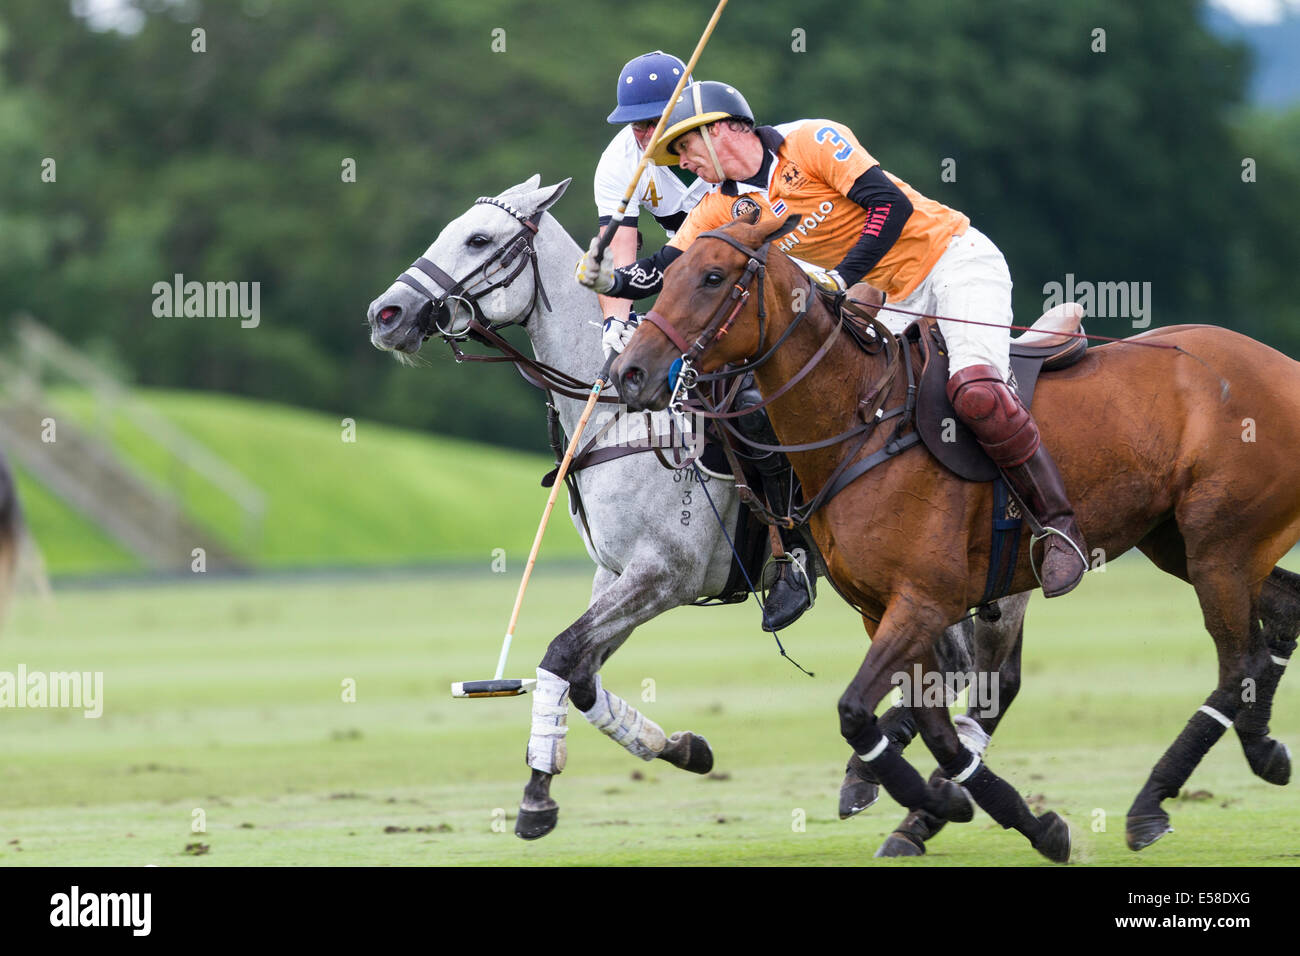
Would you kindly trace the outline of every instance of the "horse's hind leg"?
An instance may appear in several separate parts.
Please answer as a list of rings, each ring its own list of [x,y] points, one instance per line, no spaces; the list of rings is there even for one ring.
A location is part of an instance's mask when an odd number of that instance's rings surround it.
[[[1252,590],[1236,570],[1248,563],[1220,555],[1214,564],[1189,562],[1189,577],[1197,591],[1206,627],[1215,641],[1219,664],[1219,683],[1158,762],[1128,812],[1126,824],[1126,841],[1131,850],[1141,850],[1172,830],[1167,813],[1160,806],[1162,801],[1177,795],[1191,773],[1240,712],[1246,679],[1265,672],[1269,654],[1258,621],[1260,587]]]
[[[1258,610],[1263,626],[1262,636],[1267,645],[1269,656],[1262,673],[1255,676],[1254,694],[1245,696],[1242,707],[1234,722],[1234,727],[1250,767],[1255,774],[1270,783],[1285,785],[1290,779],[1291,765],[1289,748],[1269,736],[1269,723],[1274,694],[1291,655],[1297,645],[1296,637],[1300,630],[1300,575],[1275,567],[1261,588]]]
[[[983,757],[993,732],[1017,695],[1020,684],[1024,616],[1030,594],[1025,593],[1008,597],[999,602],[1000,618],[994,623],[974,617],[969,662],[940,656],[940,664],[945,670],[972,671],[977,675],[992,674],[997,680],[993,700],[977,700],[974,694],[969,698],[966,713],[954,718],[961,743],[978,757]],[[876,857],[917,856],[925,853],[925,844],[942,830],[947,822],[924,810],[916,810],[909,813],[875,853]],[[937,768],[931,778],[932,783],[943,772]],[[941,649],[952,643],[941,642]],[[950,636],[955,627],[947,632]]]

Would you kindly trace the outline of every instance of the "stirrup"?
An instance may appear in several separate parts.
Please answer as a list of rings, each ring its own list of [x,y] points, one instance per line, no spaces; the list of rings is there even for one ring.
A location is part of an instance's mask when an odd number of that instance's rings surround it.
[[[1039,568],[1039,563],[1034,561],[1034,545],[1054,535],[1059,537],[1067,542],[1081,562],[1083,570],[1080,577],[1087,573],[1090,569],[1089,561],[1075,541],[1062,531],[1045,525],[1040,525],[1040,532],[1030,534],[1030,563],[1039,587],[1043,587],[1043,583]],[[1045,556],[1046,547],[1042,550]]]
[[[805,566],[809,557],[805,549],[797,547],[779,556],[773,555],[769,557],[760,574],[760,591],[763,608],[766,608],[770,592],[780,577],[780,571],[778,567],[775,573],[769,573],[770,569],[779,564],[790,564],[802,583],[809,600],[808,607],[804,613],[815,605],[815,591]]]

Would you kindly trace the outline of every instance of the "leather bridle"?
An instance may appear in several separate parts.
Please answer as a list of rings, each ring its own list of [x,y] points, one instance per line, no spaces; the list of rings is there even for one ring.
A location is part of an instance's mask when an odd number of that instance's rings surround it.
[[[491,204],[507,212],[521,224],[521,228],[486,260],[460,280],[454,279],[429,259],[420,256],[397,280],[429,298],[429,303],[421,311],[417,319],[424,342],[436,332],[448,343],[472,337],[475,331],[467,318],[465,330],[455,332],[435,319],[451,302],[469,309],[471,319],[493,332],[510,325],[514,322],[491,323],[482,312],[479,300],[493,291],[509,287],[531,263],[535,286],[533,304],[526,314],[534,310],[539,296],[547,311],[552,310],[541,280],[534,241],[544,209],[527,218],[504,200],[496,197],[479,197],[474,204]],[[510,270],[504,278],[489,283],[488,270],[495,265],[501,270]],[[447,320],[449,326],[453,314],[448,309]],[[472,290],[466,287],[472,282],[478,287]],[[440,288],[441,292],[431,291],[431,287]]]

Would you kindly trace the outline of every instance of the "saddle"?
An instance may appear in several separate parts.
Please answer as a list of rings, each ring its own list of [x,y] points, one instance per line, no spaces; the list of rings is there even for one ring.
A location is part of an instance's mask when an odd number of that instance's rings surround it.
[[[949,366],[947,346],[936,324],[923,319],[908,326],[900,336],[904,342],[915,344],[921,353],[922,363],[915,418],[917,432],[930,453],[949,470],[965,480],[980,482],[992,481],[999,476],[998,469],[979,445],[973,434],[958,418],[946,394]],[[1050,310],[1035,322],[1031,330],[1012,341],[1010,351],[1012,382],[1026,408],[1030,408],[1039,375],[1067,368],[1079,362],[1087,351],[1087,339],[1070,335],[1081,331],[1082,307],[1076,303],[1063,303]]]

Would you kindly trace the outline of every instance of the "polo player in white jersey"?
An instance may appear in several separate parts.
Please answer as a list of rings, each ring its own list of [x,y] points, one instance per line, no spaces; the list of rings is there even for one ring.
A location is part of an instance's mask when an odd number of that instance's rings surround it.
[[[602,154],[595,174],[594,191],[601,231],[617,214],[629,182],[686,66],[677,58],[658,50],[630,60],[621,71],[617,87],[617,106],[607,119],[612,124],[626,123]],[[601,264],[601,272],[632,267],[634,272],[640,245],[639,212],[646,211],[662,226],[670,240],[695,206],[714,186],[697,176],[688,186],[668,165],[647,164]],[[784,529],[780,534],[784,553],[763,609],[762,627],[772,632],[787,627],[811,606],[817,572],[798,534]],[[597,293],[605,317],[602,344],[607,357],[623,350],[639,322],[631,308],[632,300]],[[773,474],[789,470],[781,455],[758,456],[759,481],[772,500],[789,500],[789,492]],[[777,442],[762,410],[738,420],[739,428],[770,444]],[[737,401],[738,409],[761,401],[751,376]],[[657,278],[648,272],[640,278],[646,284]]]

